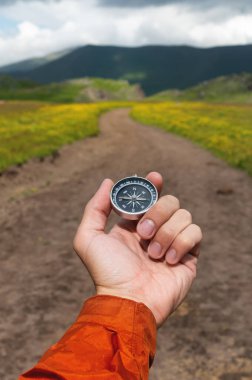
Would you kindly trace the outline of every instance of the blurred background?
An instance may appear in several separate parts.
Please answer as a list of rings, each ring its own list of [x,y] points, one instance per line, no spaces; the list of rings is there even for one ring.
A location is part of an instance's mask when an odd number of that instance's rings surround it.
[[[160,171],[164,178],[164,192],[180,197],[181,205],[192,212],[195,222],[203,228],[204,236],[198,279],[187,299],[159,331],[157,353],[150,375],[151,380],[247,380],[252,379],[252,296],[251,292],[252,160],[252,1],[218,0],[1,0],[0,5],[0,283],[0,374],[1,379],[10,380],[35,364],[46,349],[60,338],[76,317],[84,300],[94,292],[88,274],[73,252],[72,241],[85,204],[106,176],[115,180],[137,173],[143,177],[150,171]],[[110,227],[118,218],[113,214],[109,223]]]

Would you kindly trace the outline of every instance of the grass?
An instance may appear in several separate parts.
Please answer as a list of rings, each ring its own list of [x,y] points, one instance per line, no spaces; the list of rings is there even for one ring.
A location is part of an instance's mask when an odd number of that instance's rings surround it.
[[[98,120],[101,113],[125,104],[112,102],[93,104],[64,104],[58,105],[30,102],[8,102],[0,105],[0,172],[12,165],[17,164],[21,164],[34,157],[43,157],[52,154],[65,144],[69,144],[76,140],[90,136],[94,136],[98,134]]]
[[[235,74],[228,76],[224,76],[203,82],[193,87],[183,90],[167,90],[154,95],[148,98],[151,101],[199,101],[222,103],[227,103],[252,104],[252,73],[243,73],[241,74]]]
[[[5,100],[21,100],[59,103],[90,102],[109,100],[135,100],[139,99],[141,95],[137,86],[135,85],[131,85],[125,80],[117,80],[98,78],[83,78],[56,83],[40,85],[34,82],[27,80],[20,80],[7,76],[0,75],[0,99]]]
[[[183,136],[199,144],[234,166],[245,170],[252,175],[252,108],[247,105],[233,105],[187,102],[178,103],[174,102],[134,102],[104,102],[88,104],[52,104],[37,102],[7,102],[0,105],[0,172],[14,164],[21,164],[34,157],[42,157],[52,154],[65,144],[90,136],[98,135],[98,120],[101,113],[117,107],[132,107],[131,115],[135,119],[145,124],[152,125]]]
[[[131,111],[131,116],[136,120],[147,125],[157,126],[167,131],[181,135],[199,144],[234,166],[245,170],[252,176],[252,107],[244,105],[232,105],[184,102],[183,103],[167,102],[162,102],[158,103],[148,103],[136,104]]]

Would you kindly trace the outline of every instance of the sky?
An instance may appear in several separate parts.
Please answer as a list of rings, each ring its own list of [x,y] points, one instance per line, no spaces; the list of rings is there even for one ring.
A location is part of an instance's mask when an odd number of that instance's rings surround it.
[[[248,44],[252,43],[252,0],[0,0],[0,66],[26,59],[36,57],[40,57],[53,52],[88,44],[125,46],[162,45],[187,45],[201,47]]]

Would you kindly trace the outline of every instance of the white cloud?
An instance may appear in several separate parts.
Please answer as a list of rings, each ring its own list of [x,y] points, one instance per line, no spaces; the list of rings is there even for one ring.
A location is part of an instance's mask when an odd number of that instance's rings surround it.
[[[197,45],[211,46],[214,40],[214,45],[235,45],[251,43],[252,41],[252,14],[246,15],[235,16],[228,20],[224,22],[218,24],[211,22],[202,25],[198,25],[194,27],[190,34],[192,41]]]
[[[132,9],[99,7],[94,0],[63,0],[59,2],[44,2],[32,1],[26,4],[20,1],[10,6],[0,8],[0,15],[7,19],[14,20],[17,25],[15,33],[7,34],[0,28],[0,65],[36,56],[40,56],[69,47],[87,44],[104,44],[128,46],[137,46],[145,44],[186,44],[205,47],[219,45],[252,43],[252,14],[235,14],[223,7],[213,8],[207,10],[193,9],[185,5],[166,5],[157,7],[137,8]]]

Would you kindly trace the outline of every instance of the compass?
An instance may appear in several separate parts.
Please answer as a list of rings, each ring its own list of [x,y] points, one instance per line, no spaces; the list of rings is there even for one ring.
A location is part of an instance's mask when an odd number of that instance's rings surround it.
[[[158,193],[156,187],[148,180],[144,178],[136,176],[127,177],[120,180],[114,185],[111,191],[110,197],[113,209],[121,216],[126,219],[133,220],[137,220],[153,206],[156,202],[158,198]]]

